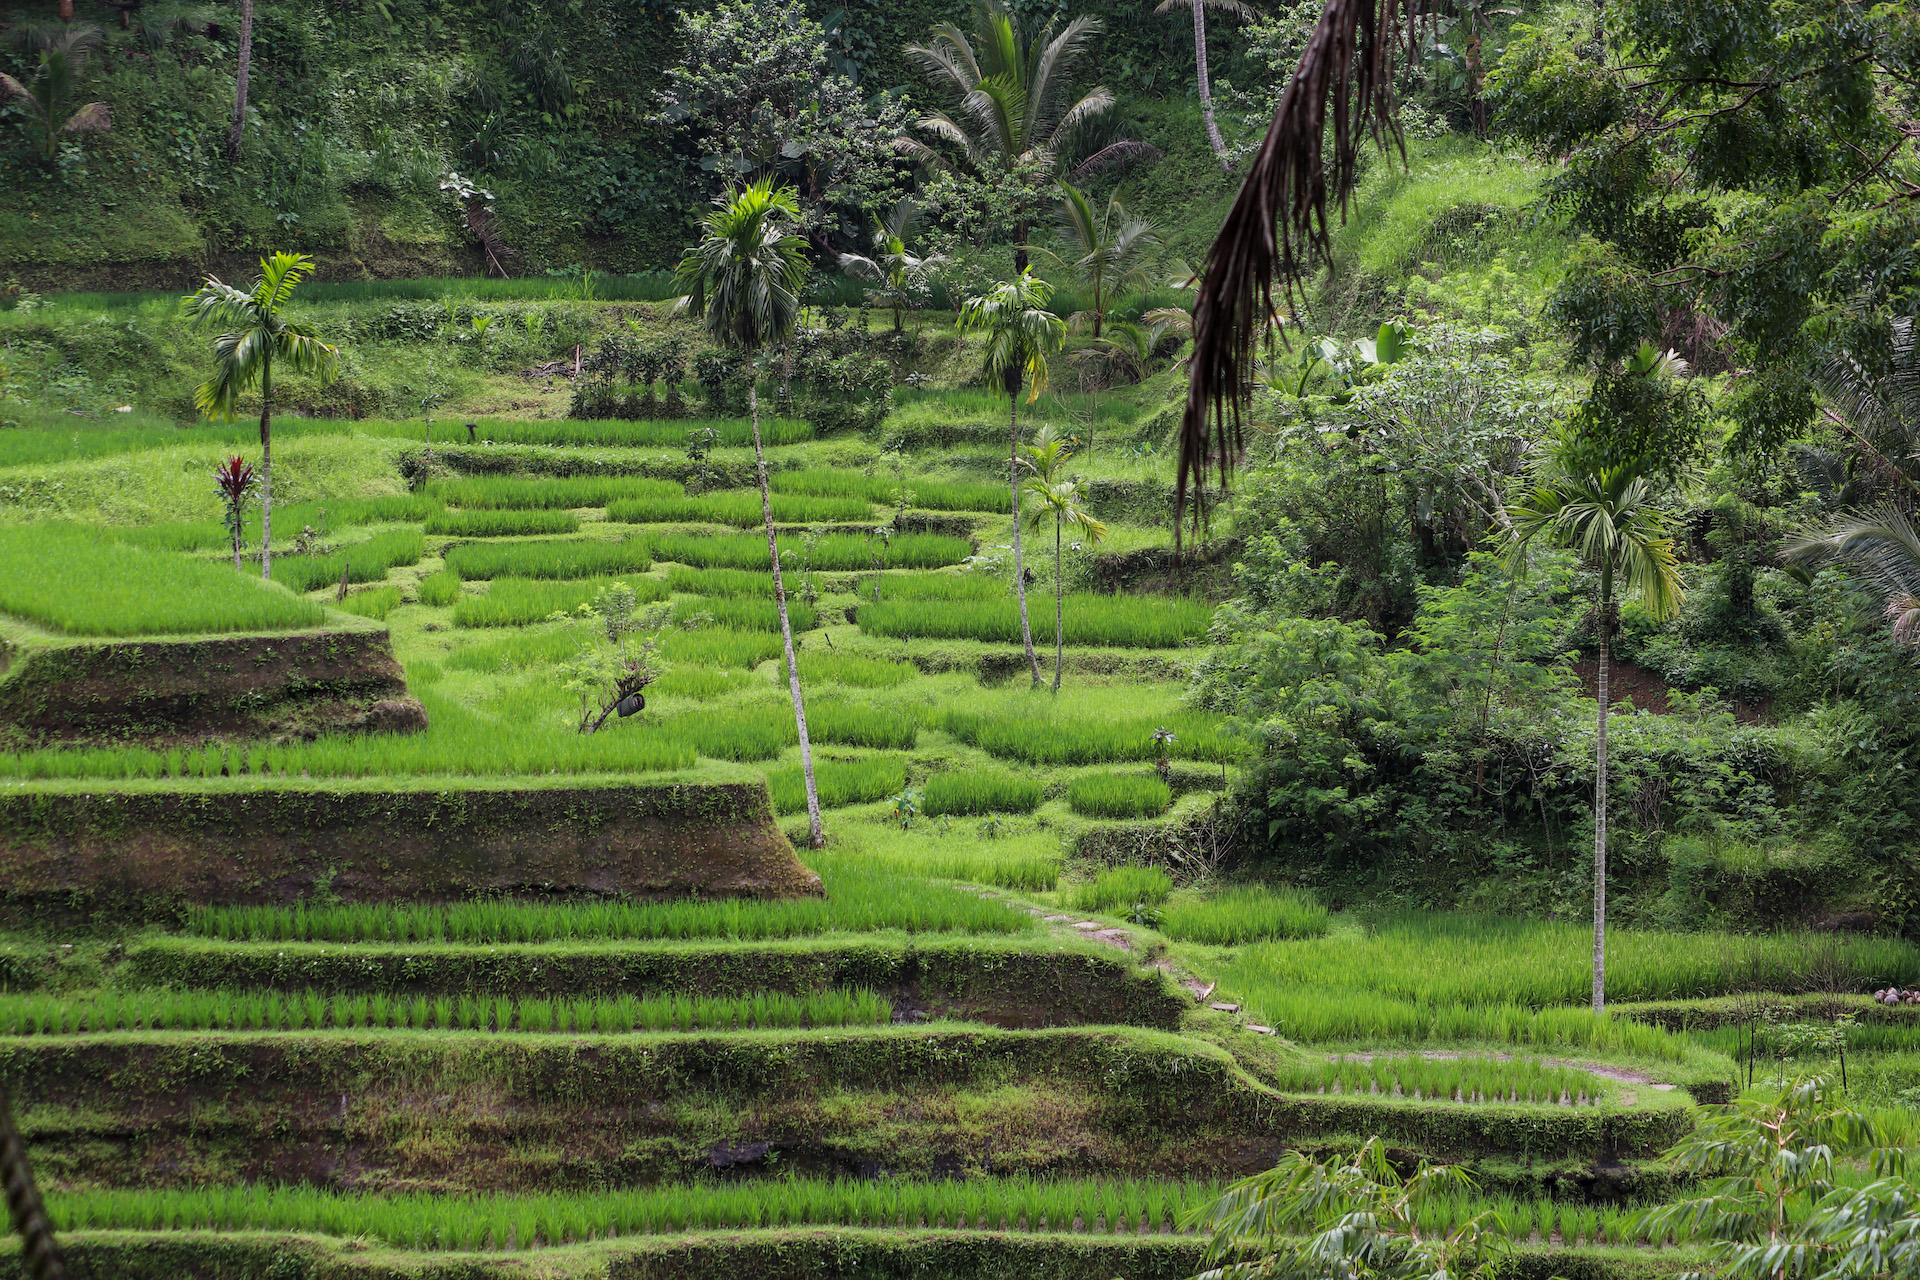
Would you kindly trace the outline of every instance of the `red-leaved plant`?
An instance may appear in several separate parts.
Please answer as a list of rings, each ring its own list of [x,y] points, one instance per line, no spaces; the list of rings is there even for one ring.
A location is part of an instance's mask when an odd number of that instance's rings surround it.
[[[242,568],[242,551],[244,544],[244,523],[245,513],[253,492],[258,485],[258,477],[254,467],[238,455],[233,455],[215,470],[217,488],[225,507],[224,519],[230,537],[236,571]]]

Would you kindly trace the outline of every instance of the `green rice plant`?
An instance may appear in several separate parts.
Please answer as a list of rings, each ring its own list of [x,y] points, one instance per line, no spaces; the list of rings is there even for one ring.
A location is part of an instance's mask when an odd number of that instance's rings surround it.
[[[1212,605],[1191,598],[1072,593],[1064,599],[1064,638],[1066,644],[1118,647],[1176,648],[1204,638],[1211,621]],[[857,618],[862,631],[873,636],[955,638],[1019,644],[1021,636],[1017,600],[887,600],[884,594],[879,602],[861,604]],[[1036,617],[1033,622],[1037,632],[1043,620]]]
[[[1158,816],[1171,805],[1172,795],[1168,784],[1156,774],[1123,774],[1107,773],[1077,777],[1070,782],[1068,795],[1069,807],[1079,815],[1101,818],[1133,818]]]
[[[757,571],[738,569],[693,569],[675,565],[668,568],[668,586],[675,593],[714,597],[751,597],[772,598],[772,580],[770,570]],[[818,576],[807,577],[788,572],[783,579],[789,600],[801,595],[809,584],[817,594],[825,590]]]
[[[1243,742],[1220,733],[1221,717],[1194,712],[1112,719],[1070,710],[1060,712],[1050,702],[1038,698],[989,712],[949,706],[940,713],[939,726],[962,741],[998,757],[1043,765],[1079,765],[1159,759],[1163,751],[1172,758],[1224,761],[1240,758],[1246,748]],[[1162,726],[1174,732],[1174,741],[1164,747],[1154,737]]]
[[[841,651],[809,649],[798,653],[797,659],[803,683],[809,687],[827,684],[866,688],[892,688],[921,674],[912,663],[887,660]],[[782,660],[780,679],[786,681],[785,664]]]
[[[815,779],[821,807],[830,808],[880,801],[905,787],[906,762],[899,756],[874,756],[853,760],[815,759]],[[783,814],[805,812],[806,806],[803,775],[798,765],[769,770],[767,779],[775,811]]]
[[[452,620],[456,626],[470,628],[525,625],[545,620],[557,612],[570,612],[592,601],[599,591],[619,580],[631,588],[639,602],[656,602],[667,598],[666,584],[657,579],[642,577],[605,578],[589,577],[556,580],[507,577],[495,579],[483,595],[463,595],[454,608]]]
[[[529,508],[483,509],[442,510],[427,518],[425,526],[426,534],[462,537],[492,537],[541,534],[565,534],[577,532],[580,526],[579,518],[568,509]]]
[[[697,597],[681,601],[673,607],[673,620],[684,625],[690,619],[700,619],[700,627],[713,625],[740,630],[780,632],[777,602],[771,598],[759,599],[743,597]],[[786,607],[790,624],[795,631],[809,630],[816,624],[816,610],[789,593]]]
[[[382,523],[415,523],[430,519],[442,510],[439,500],[424,493],[382,497],[275,503],[272,513],[276,532],[276,545],[288,544],[309,527],[326,536],[346,527]],[[101,531],[116,540],[149,549],[182,551],[223,550],[230,546],[230,535],[222,519],[166,522],[129,528],[115,527]],[[262,514],[257,505],[247,515],[243,534],[247,547],[256,548],[261,544]]]
[[[1039,780],[995,770],[977,769],[932,774],[925,785],[925,812],[933,816],[947,815],[958,816],[1005,812],[1031,813],[1042,802],[1044,790]]]
[[[467,543],[450,548],[445,555],[446,568],[466,579],[519,578],[566,579],[612,574],[645,573],[653,566],[647,543],[637,539],[615,542],[600,540],[559,540],[500,543]],[[665,585],[656,583],[656,599],[665,598]]]
[[[1229,888],[1203,901],[1171,903],[1162,912],[1159,930],[1170,938],[1213,945],[1236,946],[1276,939],[1317,937],[1326,933],[1331,925],[1328,911],[1306,891],[1285,888],[1275,891],[1258,885]]]
[[[751,425],[746,419],[609,420],[560,420],[488,419],[477,422],[477,436],[482,442],[571,446],[654,447],[682,448],[692,431],[708,428],[715,430],[723,447],[750,447],[752,443]],[[811,423],[781,418],[761,418],[762,442],[768,447],[808,442],[815,438]]]
[[[654,903],[485,900],[431,907],[417,915],[391,904],[276,907],[210,907],[191,912],[187,928],[196,935],[233,941],[448,942],[486,945],[594,939],[786,938],[829,932],[907,931],[994,934],[1025,933],[1037,928],[1029,914],[1006,903],[924,880],[855,856],[813,851],[807,857],[825,883],[826,898],[781,900],[719,899]]]
[[[688,663],[724,668],[752,668],[763,662],[783,656],[782,641],[778,634],[736,631],[720,628],[692,631],[669,631],[662,640],[661,655],[671,662]]]
[[[445,661],[449,669],[492,673],[520,670],[556,662],[576,654],[578,645],[566,632],[550,629],[517,633],[469,645],[454,651]]]
[[[758,684],[753,671],[745,668],[726,669],[685,665],[672,667],[657,678],[647,689],[648,700],[664,697],[682,697],[703,702]]]
[[[449,569],[444,569],[422,579],[418,589],[420,602],[424,605],[443,607],[456,603],[462,595],[463,581],[459,574]]]
[[[975,848],[940,851],[927,856],[897,860],[895,865],[924,876],[993,886],[1022,891],[1051,891],[1057,886],[1061,867],[1060,857],[1019,851],[1001,852]]]
[[[173,553],[145,550],[100,538],[95,531],[74,525],[42,524],[0,528],[0,610],[71,635],[119,636],[205,632],[272,631],[320,625],[326,616],[322,608],[252,574],[236,573],[229,565],[189,560]]]
[[[787,536],[777,540],[783,569],[789,566],[805,571],[836,571],[878,568],[935,568],[959,563],[973,553],[972,544],[965,539],[927,534],[897,534],[889,538],[851,534],[825,534],[808,550],[797,537]],[[765,537],[751,534],[717,536],[657,535],[651,539],[655,559],[696,567],[719,567],[771,571]]]
[[[692,745],[702,756],[745,762],[773,759],[799,740],[790,704],[769,702],[751,706],[685,713],[663,721],[659,729],[671,740]],[[918,721],[904,712],[821,699],[807,707],[810,735],[815,742],[881,749],[911,749],[917,742]]]
[[[398,586],[382,586],[349,594],[345,600],[336,603],[335,607],[345,612],[378,620],[384,620],[390,612],[402,603],[402,593]]]
[[[883,750],[907,750],[917,746],[918,720],[910,711],[895,707],[846,702],[820,697],[806,706],[810,735],[819,742]]]
[[[424,535],[416,528],[380,533],[363,542],[326,555],[275,557],[272,568],[273,579],[300,593],[338,584],[344,576],[349,583],[378,582],[393,566],[417,564],[424,554]]]
[[[1397,1097],[1414,1101],[1548,1106],[1599,1105],[1616,1097],[1612,1083],[1591,1072],[1525,1058],[1503,1059],[1450,1054],[1442,1059],[1411,1056],[1377,1056],[1361,1059],[1309,1057],[1289,1061],[1273,1069],[1272,1084],[1283,1092]]]
[[[1083,911],[1108,911],[1123,910],[1138,904],[1157,905],[1165,901],[1173,887],[1170,875],[1159,867],[1121,866],[1103,870],[1090,882],[1077,888],[1072,899],[1075,909]]]
[[[914,509],[972,511],[1006,514],[1011,511],[1011,495],[1007,484],[988,482],[955,482],[922,477],[907,477],[902,481],[884,475],[867,476],[857,472],[825,469],[774,472],[769,479],[774,493],[856,497],[870,503],[893,505],[899,502],[903,485],[909,496],[907,506]]]
[[[676,481],[629,476],[577,476],[561,478],[536,478],[480,477],[432,482],[427,492],[450,506],[489,509],[571,509],[601,507],[624,500],[678,496],[684,487]]]
[[[685,494],[652,496],[609,503],[606,517],[613,522],[633,524],[676,523],[710,523],[749,528],[761,525],[765,515],[758,490],[726,490],[691,496]],[[783,523],[838,522],[869,522],[874,516],[872,504],[861,499],[774,494],[769,498],[774,520]]]
[[[878,573],[860,579],[855,585],[855,594],[863,601],[965,600],[972,601],[1009,599],[1012,595],[1012,585],[994,577],[972,573]]]

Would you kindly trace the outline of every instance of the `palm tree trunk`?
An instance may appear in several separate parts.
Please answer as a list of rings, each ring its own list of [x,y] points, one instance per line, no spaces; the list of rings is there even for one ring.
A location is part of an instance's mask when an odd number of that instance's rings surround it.
[[[1056,570],[1056,666],[1052,688],[1056,694],[1061,687],[1063,662],[1063,591],[1061,533],[1061,520],[1056,513],[1056,546],[1055,550]]]
[[[262,368],[262,406],[260,424],[260,433],[262,449],[262,496],[263,530],[262,553],[263,578],[271,578],[271,456],[270,452],[271,432],[271,355]]]
[[[1018,383],[1010,380],[1010,458],[1009,475],[1012,494],[1013,540],[1018,604],[1024,650],[1030,666],[1032,686],[1037,688],[1041,682],[1041,673],[1031,635],[1025,578],[1021,529],[1020,487],[1018,468],[1018,438],[1017,411],[1019,392]]]
[[[1607,726],[1609,702],[1609,670],[1612,603],[1610,571],[1603,574],[1597,681],[1596,792],[1594,871],[1594,919],[1592,1009],[1596,1013],[1603,1012],[1605,1003],[1605,937],[1608,785],[1607,780]]]
[[[254,8],[253,0],[241,0],[241,20],[238,41],[238,57],[235,86],[235,105],[227,142],[228,163],[238,163],[247,103]]]
[[[0,1088],[0,1176],[12,1225],[22,1238],[21,1256],[24,1274],[31,1280],[63,1280],[65,1273],[52,1228],[36,1188],[24,1146],[15,1124],[6,1092]]]
[[[824,846],[824,835],[802,692],[770,502],[770,487],[758,423],[757,385],[750,380],[748,397],[756,457],[756,473],[762,499],[764,525],[768,542],[774,589],[781,629],[804,777],[810,832],[810,847],[817,849]]]
[[[1221,166],[1223,174],[1231,176],[1232,164],[1216,121],[1211,95],[1204,13],[1205,0],[1190,0],[1193,11],[1198,93],[1211,146]]]

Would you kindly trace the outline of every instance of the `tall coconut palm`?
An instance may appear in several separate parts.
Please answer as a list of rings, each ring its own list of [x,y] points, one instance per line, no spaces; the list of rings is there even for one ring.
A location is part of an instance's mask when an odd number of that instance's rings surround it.
[[[1083,505],[1078,483],[1059,474],[1064,464],[1072,454],[1071,441],[1058,435],[1048,424],[1027,449],[1026,463],[1032,472],[1022,487],[1035,504],[1026,520],[1036,530],[1051,518],[1055,534],[1056,660],[1052,688],[1057,694],[1062,682],[1064,638],[1064,589],[1062,541],[1063,528],[1073,527],[1090,543],[1102,542],[1108,528]]]
[[[1029,388],[1029,404],[1046,388],[1049,356],[1061,349],[1066,323],[1046,309],[1052,295],[1050,286],[1024,269],[1014,277],[965,302],[960,319],[961,328],[983,331],[986,341],[982,372],[989,389],[1006,393],[1010,403],[1009,481],[1012,494],[1014,568],[1023,643],[1030,667],[1032,684],[1037,688],[1042,676],[1031,636],[1021,534],[1021,489],[1018,408],[1022,384]]]
[[[1060,227],[1071,256],[1067,260],[1092,293],[1091,321],[1093,337],[1100,338],[1108,304],[1116,292],[1144,284],[1146,276],[1145,254],[1159,242],[1158,227],[1147,219],[1129,218],[1117,196],[1110,197],[1104,209],[1097,212],[1083,191],[1062,180]]]
[[[894,332],[902,332],[902,309],[926,298],[935,279],[948,264],[947,256],[939,253],[916,255],[911,248],[919,208],[909,199],[897,202],[884,219],[876,217],[872,234],[873,257],[842,252],[837,259],[842,270],[875,286],[869,295],[871,300],[892,309]]]
[[[227,158],[230,164],[238,162],[243,134],[247,106],[254,10],[254,0],[241,0],[241,12],[235,85],[235,103],[226,143]]]
[[[1015,270],[1024,270],[1030,261],[1025,246],[1042,189],[1053,178],[1076,131],[1113,110],[1114,95],[1099,85],[1075,98],[1070,77],[1104,23],[1090,16],[1075,17],[1061,29],[1050,23],[1030,41],[1002,0],[978,0],[971,34],[950,23],[937,23],[927,44],[908,47],[930,78],[957,99],[959,119],[939,111],[917,122],[922,132],[959,148],[968,165],[983,176],[1012,179],[1023,196],[1009,215],[1014,225]],[[1074,174],[1088,173],[1132,156],[1159,154],[1157,149],[1141,142],[1122,140],[1106,144],[1078,164]],[[939,153],[916,139],[900,138],[897,147],[933,165],[944,163]]]
[[[313,272],[315,262],[309,255],[280,252],[262,260],[260,273],[244,291],[208,275],[199,290],[183,299],[191,324],[226,329],[214,341],[215,374],[195,390],[195,405],[203,414],[233,420],[241,395],[257,383],[260,389],[261,499],[263,523],[262,576],[271,576],[271,433],[273,402],[273,374],[276,363],[328,382],[338,370],[339,349],[320,340],[310,327],[287,318],[283,313],[299,284]]]
[[[1205,15],[1208,8],[1242,17],[1253,17],[1255,12],[1240,0],[1163,0],[1155,9],[1155,13],[1166,13],[1183,7],[1191,9],[1196,58],[1198,94],[1210,143],[1224,174],[1230,175],[1233,167],[1215,118],[1211,95]]]
[[[28,1280],[64,1280],[64,1267],[51,1224],[36,1186],[23,1141],[13,1118],[9,1098],[4,1088],[0,1088],[0,1176],[10,1220],[22,1239],[21,1263]]]
[[[765,349],[786,344],[796,325],[800,308],[799,296],[808,268],[797,194],[790,187],[775,188],[770,177],[716,199],[717,208],[707,216],[702,239],[685,253],[677,269],[676,284],[686,291],[680,305],[703,322],[713,341],[749,357],[748,399],[764,523],[804,775],[812,848],[823,847],[824,839],[807,722],[771,506],[767,468],[758,421],[757,379],[752,375],[751,360]]]
[[[1525,549],[1536,537],[1574,549],[1600,575],[1596,627],[1598,631],[1592,1008],[1599,1013],[1605,1005],[1605,912],[1606,908],[1609,673],[1611,635],[1617,622],[1616,590],[1639,601],[1654,618],[1664,620],[1678,608],[1684,594],[1671,539],[1666,535],[1664,515],[1656,505],[1655,476],[1635,462],[1585,472],[1550,466],[1539,474],[1535,488],[1507,511],[1513,526],[1509,544],[1511,562],[1518,571],[1525,568]]]

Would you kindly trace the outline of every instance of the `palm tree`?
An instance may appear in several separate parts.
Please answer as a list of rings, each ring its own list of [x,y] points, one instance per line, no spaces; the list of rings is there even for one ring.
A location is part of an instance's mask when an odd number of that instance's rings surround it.
[[[871,282],[876,286],[869,295],[874,302],[892,308],[894,333],[902,332],[902,309],[926,298],[934,279],[950,260],[942,254],[915,255],[910,248],[919,209],[912,201],[903,199],[895,204],[884,220],[876,217],[872,237],[875,257],[842,252],[838,259],[840,267],[849,274]]]
[[[47,161],[56,158],[61,137],[106,132],[111,128],[110,112],[103,102],[91,102],[69,113],[66,108],[73,95],[75,74],[88,52],[99,44],[98,28],[84,27],[65,31],[45,41],[39,55],[39,67],[28,85],[6,73],[0,73],[0,101],[11,100],[21,101],[38,122],[44,139],[43,148]]]
[[[1072,452],[1070,440],[1060,437],[1048,424],[1027,449],[1026,465],[1033,471],[1022,487],[1037,503],[1028,518],[1029,525],[1037,529],[1051,516],[1055,533],[1056,661],[1052,689],[1058,693],[1062,679],[1064,636],[1062,530],[1069,525],[1081,532],[1091,544],[1102,541],[1108,528],[1081,505],[1078,482],[1060,477],[1061,468]]]
[[[309,326],[285,318],[284,311],[299,284],[314,271],[314,259],[309,255],[279,252],[261,260],[260,273],[245,291],[208,276],[199,290],[184,299],[190,322],[197,326],[226,328],[214,341],[215,375],[195,390],[195,405],[203,414],[233,420],[241,395],[257,382],[260,388],[261,496],[263,523],[262,576],[271,576],[271,429],[273,400],[272,377],[276,362],[328,382],[338,369],[338,348],[321,341]]]
[[[1920,643],[1920,535],[1906,514],[1889,502],[1861,511],[1842,511],[1824,529],[1803,532],[1791,539],[1785,553],[1789,559],[1808,564],[1841,563],[1855,571],[1883,600],[1883,608],[1897,642],[1910,645]]]
[[[1255,12],[1239,0],[1163,0],[1154,11],[1162,14],[1186,6],[1192,12],[1199,98],[1210,143],[1224,175],[1231,175],[1233,166],[1215,119],[1210,89],[1205,14],[1208,8],[1242,17],[1253,17]]]
[[[677,268],[676,286],[686,290],[680,305],[701,319],[713,341],[749,357],[748,400],[765,528],[805,782],[812,848],[822,848],[824,836],[804,705],[771,506],[767,469],[758,420],[757,380],[751,373],[751,360],[764,349],[786,343],[797,324],[800,292],[808,268],[797,194],[789,187],[775,188],[770,177],[716,199],[717,208],[707,216],[703,238],[686,252]]]
[[[241,0],[241,18],[238,36],[238,54],[235,84],[235,103],[227,140],[227,156],[230,164],[238,162],[244,127],[247,104],[254,8],[253,0]]]
[[[1002,0],[978,0],[972,35],[949,23],[937,24],[927,45],[908,46],[927,74],[957,98],[961,120],[939,111],[917,122],[925,133],[959,147],[969,165],[980,174],[1011,178],[1032,196],[1053,177],[1076,130],[1111,111],[1116,100],[1108,89],[1098,86],[1073,99],[1071,72],[1105,24],[1090,16],[1075,17],[1057,32],[1052,22],[1030,41]],[[1122,140],[1101,147],[1073,170],[1078,176],[1127,157],[1159,152],[1145,143]],[[1013,211],[1016,270],[1026,270],[1032,205],[1024,200]],[[935,166],[942,163],[941,155],[917,139],[900,138],[898,148]]]
[[[1145,284],[1144,252],[1160,241],[1157,226],[1146,219],[1128,218],[1117,196],[1110,197],[1104,210],[1097,214],[1083,191],[1061,180],[1062,201],[1060,226],[1074,255],[1070,263],[1092,292],[1092,334],[1100,338],[1108,302],[1114,292]]]
[[[1664,516],[1657,506],[1651,474],[1635,461],[1589,472],[1569,471],[1551,463],[1538,477],[1534,490],[1507,511],[1512,524],[1509,547],[1511,565],[1523,572],[1526,546],[1538,536],[1571,548],[1599,572],[1594,875],[1594,932],[1592,1006],[1597,1014],[1605,1004],[1605,924],[1607,841],[1607,741],[1610,641],[1617,619],[1616,582],[1659,620],[1671,616],[1685,596],[1671,539],[1666,536]]]
[[[1029,388],[1029,404],[1045,389],[1048,371],[1047,357],[1061,348],[1066,324],[1045,308],[1051,299],[1051,287],[1023,268],[1013,280],[1006,281],[965,302],[960,319],[961,329],[982,329],[987,337],[982,371],[989,389],[1005,391],[1010,400],[1010,437],[1009,474],[1012,502],[1015,575],[1023,642],[1034,687],[1041,682],[1040,668],[1031,637],[1021,535],[1021,496],[1018,417],[1019,392],[1024,381]]]
[[[51,1224],[35,1184],[23,1141],[14,1120],[9,1098],[4,1088],[0,1088],[0,1177],[10,1218],[22,1239],[21,1260],[24,1273],[31,1280],[64,1280],[64,1267]]]

